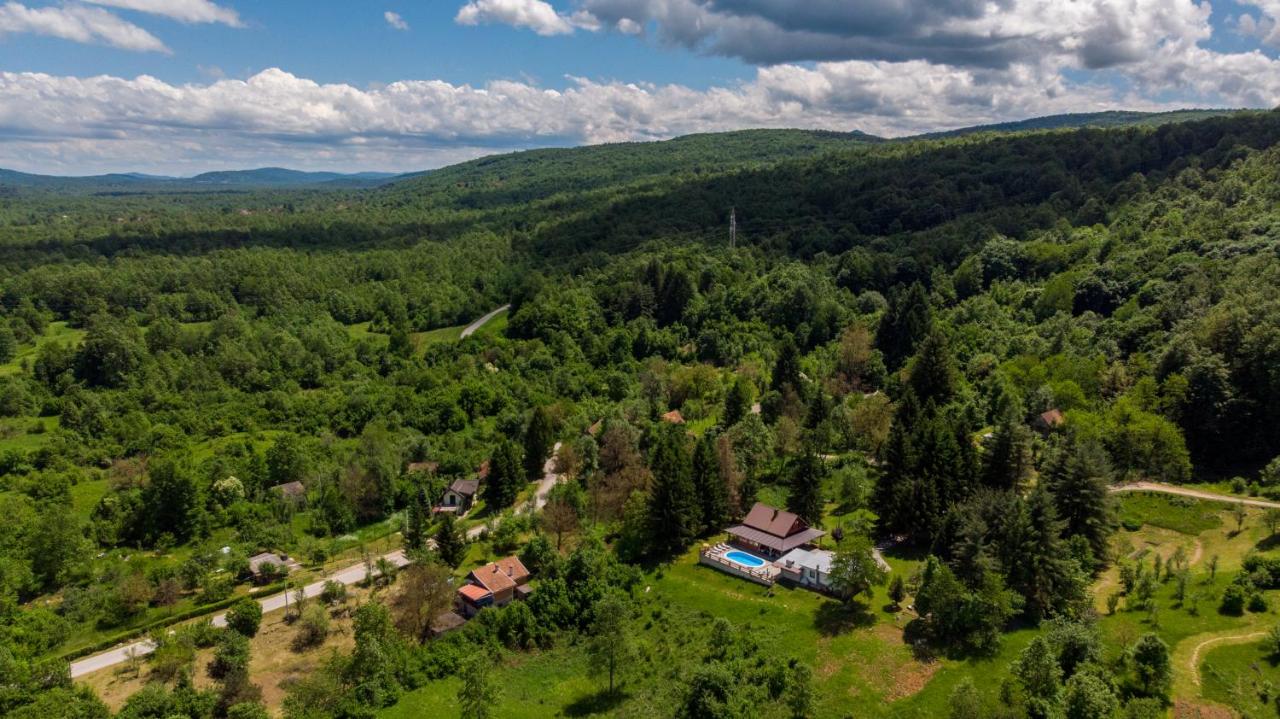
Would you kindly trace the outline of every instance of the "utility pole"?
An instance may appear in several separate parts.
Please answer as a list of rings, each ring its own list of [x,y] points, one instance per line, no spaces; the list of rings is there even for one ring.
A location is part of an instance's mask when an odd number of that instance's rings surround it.
[[[737,231],[736,222],[736,208],[731,208],[730,225],[730,248],[734,248],[736,244],[736,235]]]

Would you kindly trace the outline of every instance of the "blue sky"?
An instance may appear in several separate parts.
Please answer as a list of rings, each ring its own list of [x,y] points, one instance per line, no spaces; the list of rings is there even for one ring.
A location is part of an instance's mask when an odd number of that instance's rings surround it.
[[[1280,0],[1201,2],[1183,0],[1011,0],[998,4],[977,0],[669,0],[440,0],[388,3],[279,0],[0,0],[0,167],[62,175],[131,170],[177,174],[270,164],[311,169],[422,169],[512,148],[659,139],[695,132],[758,127],[853,129],[893,136],[1048,114],[1122,108],[1152,110],[1192,106],[1273,107],[1280,102]]]
[[[566,74],[631,82],[682,83],[698,89],[751,77],[754,68],[739,60],[702,56],[681,48],[661,48],[624,36],[588,32],[550,38],[502,25],[459,26],[453,20],[462,2],[441,1],[378,4],[329,0],[264,0],[222,4],[236,9],[245,26],[237,28],[219,24],[184,24],[138,11],[117,13],[162,39],[173,55],[133,52],[101,44],[84,44],[29,33],[9,35],[0,41],[0,69],[81,76],[102,73],[125,77],[147,74],[172,83],[207,82],[216,72],[242,79],[272,66],[322,82],[343,82],[360,86],[406,79],[440,78],[455,83],[481,84],[500,79],[531,80],[548,87],[563,87]],[[410,27],[407,31],[394,30],[384,18],[385,11],[397,12]]]

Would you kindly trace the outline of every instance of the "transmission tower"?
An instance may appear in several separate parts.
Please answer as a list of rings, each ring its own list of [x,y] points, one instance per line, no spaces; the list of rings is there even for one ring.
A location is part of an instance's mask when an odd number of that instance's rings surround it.
[[[731,208],[730,222],[729,229],[730,247],[734,248],[736,244],[737,225],[736,224],[736,208]]]

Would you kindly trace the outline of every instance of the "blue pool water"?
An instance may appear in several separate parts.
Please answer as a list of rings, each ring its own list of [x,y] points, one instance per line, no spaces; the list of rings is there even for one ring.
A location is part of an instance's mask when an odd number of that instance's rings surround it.
[[[737,550],[733,550],[725,553],[725,558],[735,563],[748,568],[758,568],[765,565],[765,560],[745,552]]]

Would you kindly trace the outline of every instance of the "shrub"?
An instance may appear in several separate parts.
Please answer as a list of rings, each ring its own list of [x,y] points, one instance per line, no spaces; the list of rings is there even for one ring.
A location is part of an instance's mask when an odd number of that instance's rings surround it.
[[[262,617],[262,606],[256,601],[246,597],[235,603],[227,613],[226,618],[227,626],[231,629],[248,638],[254,637],[259,629]]]
[[[329,631],[329,616],[327,610],[319,604],[311,604],[304,609],[298,621],[298,632],[295,636],[293,643],[294,650],[298,651],[321,644],[325,639]]]
[[[329,605],[345,601],[347,597],[347,589],[346,585],[340,582],[330,580],[325,582],[319,597],[322,603]]]
[[[1218,610],[1223,614],[1234,616],[1242,616],[1249,593],[1241,583],[1237,582],[1233,582],[1224,592],[1221,603]]]

